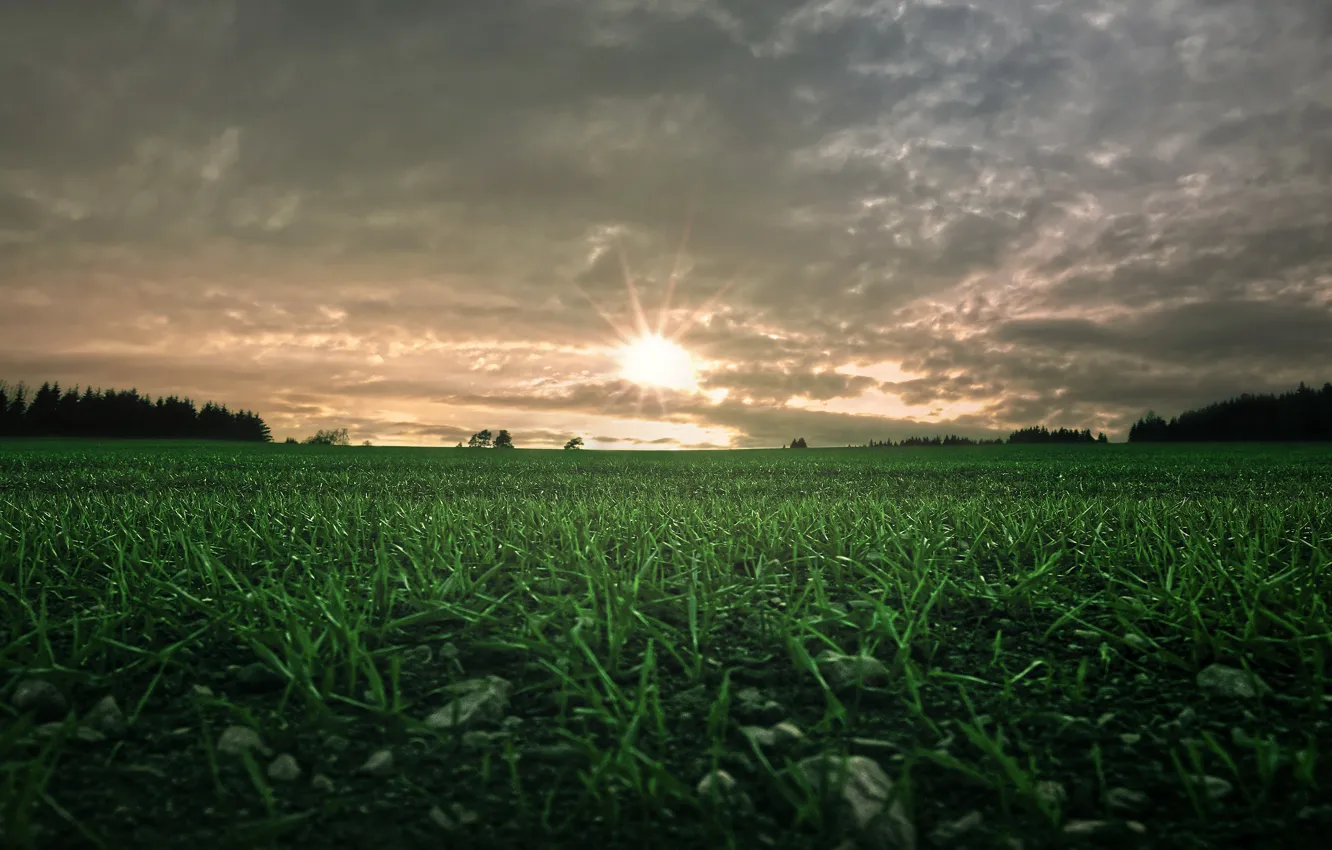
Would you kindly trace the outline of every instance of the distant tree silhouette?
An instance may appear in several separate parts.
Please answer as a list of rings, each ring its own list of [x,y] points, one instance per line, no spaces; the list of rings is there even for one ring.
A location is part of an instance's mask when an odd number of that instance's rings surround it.
[[[367,440],[363,441],[362,446],[363,447],[372,447],[372,443],[371,441],[367,439]]]
[[[1099,432],[1096,441],[1103,444],[1108,443],[1108,439],[1107,435],[1103,432]]]
[[[1280,394],[1245,394],[1198,409],[1186,411],[1168,421],[1151,410],[1129,429],[1129,442],[1187,441],[1192,442],[1236,441],[1332,441],[1332,383],[1326,383],[1317,392],[1301,382],[1295,390]]]
[[[474,434],[469,440],[468,445],[469,448],[487,448],[491,447],[492,439],[492,434],[488,428]]]
[[[284,442],[284,444],[293,445],[299,445],[300,441],[293,437],[287,437]]]
[[[303,444],[312,445],[339,446],[349,446],[349,436],[347,428],[338,429],[320,430],[314,435],[305,440]]]
[[[1008,439],[1009,444],[1056,443],[1095,443],[1089,429],[1078,430],[1061,428],[1055,431],[1049,431],[1043,426],[1031,426],[1011,433]]]
[[[874,448],[911,447],[937,446],[950,447],[988,445],[998,445],[1003,443],[1003,439],[975,439],[951,434],[946,436],[922,437],[907,437],[895,444],[891,439],[882,441],[870,440],[868,446]]]
[[[793,440],[790,445],[790,448],[808,448],[804,437],[800,437]]]
[[[497,449],[510,449],[514,448],[512,438],[508,431],[504,429],[500,429],[498,433],[494,438],[493,447]]]
[[[566,443],[563,448],[566,450],[577,450],[582,448],[584,444],[583,439],[579,436],[575,436]]]
[[[185,438],[271,442],[271,431],[261,418],[249,411],[231,412],[225,407],[210,402],[199,412],[189,399],[140,396],[135,389],[125,391],[70,388],[62,391],[58,383],[44,382],[29,401],[26,387],[21,383],[12,386],[0,380],[0,436],[134,437],[141,438]]]

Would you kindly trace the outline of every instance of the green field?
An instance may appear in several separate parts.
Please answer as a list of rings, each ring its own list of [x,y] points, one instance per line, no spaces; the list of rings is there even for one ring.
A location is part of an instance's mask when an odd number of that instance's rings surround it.
[[[1171,847],[1314,845],[1332,824],[1332,732],[1327,662],[1332,655],[1332,448],[1309,446],[1104,446],[639,453],[11,441],[0,443],[0,840],[5,847],[879,847]]]

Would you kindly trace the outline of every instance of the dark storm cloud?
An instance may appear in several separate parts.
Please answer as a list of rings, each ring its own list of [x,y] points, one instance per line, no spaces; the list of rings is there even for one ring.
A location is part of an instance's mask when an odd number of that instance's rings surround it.
[[[528,430],[560,443],[559,415],[591,416],[590,430],[622,441],[595,417],[632,415],[638,394],[606,380],[615,365],[591,350],[613,335],[578,286],[622,327],[631,327],[624,263],[653,322],[692,206],[694,215],[670,328],[737,276],[708,319],[681,337],[708,364],[699,385],[730,392],[725,402],[672,396],[665,415],[648,399],[643,418],[733,431],[736,445],[786,442],[798,432],[826,445],[923,431],[913,419],[785,406],[794,397],[834,406],[887,395],[941,410],[936,428],[986,431],[1035,422],[1121,429],[1139,413],[1326,377],[1332,279],[1332,13],[1322,0],[1140,3],[1091,0],[915,3],[829,0],[514,0],[497,4],[341,0],[70,0],[0,6],[0,369],[6,376],[217,392],[306,430],[357,421],[367,434],[454,440],[476,409],[530,412]],[[903,379],[870,378],[877,364],[901,365]]]

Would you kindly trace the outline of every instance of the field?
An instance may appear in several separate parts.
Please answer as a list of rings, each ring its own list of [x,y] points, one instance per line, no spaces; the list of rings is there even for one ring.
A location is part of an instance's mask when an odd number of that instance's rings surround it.
[[[7,847],[803,847],[952,848],[1313,846],[1332,824],[1332,732],[1327,662],[1332,653],[1332,449],[1312,446],[1100,446],[726,452],[682,454],[0,441],[0,843]]]

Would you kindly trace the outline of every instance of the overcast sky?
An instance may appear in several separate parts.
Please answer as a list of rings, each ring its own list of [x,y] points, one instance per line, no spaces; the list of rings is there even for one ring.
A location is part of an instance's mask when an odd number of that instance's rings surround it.
[[[1332,4],[1324,0],[892,0],[22,0],[0,4],[0,377],[181,394],[260,412],[279,439],[345,425],[358,443],[451,445],[483,427],[510,429],[520,446],[558,446],[575,433],[601,447],[774,446],[803,435],[814,446],[939,433],[998,435],[1031,423],[1105,430],[1117,441],[1148,408],[1167,415],[1241,392],[1278,391],[1332,379]],[[696,385],[680,390],[625,383],[614,328],[634,329],[626,269],[653,328],[661,317],[694,361]]]

